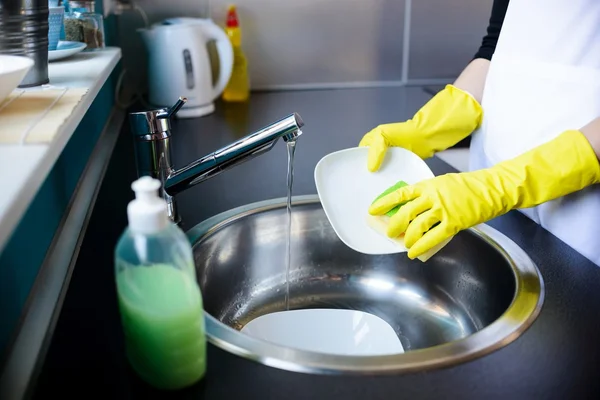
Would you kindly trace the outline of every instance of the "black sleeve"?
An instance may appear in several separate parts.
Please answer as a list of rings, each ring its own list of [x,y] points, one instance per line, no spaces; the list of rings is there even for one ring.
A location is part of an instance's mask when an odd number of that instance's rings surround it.
[[[495,50],[498,39],[509,2],[509,0],[494,0],[487,30],[487,34],[483,37],[481,45],[473,58],[484,58],[490,61]]]

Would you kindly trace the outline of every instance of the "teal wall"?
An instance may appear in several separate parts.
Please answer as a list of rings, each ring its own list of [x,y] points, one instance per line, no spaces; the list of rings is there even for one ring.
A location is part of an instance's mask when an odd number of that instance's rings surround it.
[[[18,323],[32,286],[83,170],[113,107],[115,86],[120,68],[117,68],[105,83],[50,172],[0,255],[0,363],[6,346],[10,344],[11,338]],[[115,21],[113,16],[105,20],[106,41],[109,46],[114,44]]]

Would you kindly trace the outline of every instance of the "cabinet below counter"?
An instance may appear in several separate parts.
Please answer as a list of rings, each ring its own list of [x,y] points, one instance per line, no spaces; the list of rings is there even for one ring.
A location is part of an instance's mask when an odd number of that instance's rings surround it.
[[[22,388],[29,379],[48,331],[53,329],[58,305],[62,304],[62,288],[70,275],[70,265],[75,260],[87,221],[86,215],[93,203],[112,150],[100,143],[104,133],[116,124],[120,130],[124,111],[115,108],[115,90],[121,53],[120,48],[108,47],[101,50],[79,53],[66,59],[53,61],[49,65],[50,85],[13,91],[8,99],[0,105],[0,184],[2,188],[0,199],[0,314],[3,322],[0,326],[0,398],[5,398],[7,383],[13,388]],[[108,149],[104,166],[98,155]]]

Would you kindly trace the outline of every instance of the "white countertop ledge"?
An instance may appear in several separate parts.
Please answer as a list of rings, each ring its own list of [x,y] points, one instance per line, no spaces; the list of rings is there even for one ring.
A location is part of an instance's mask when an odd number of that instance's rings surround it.
[[[64,60],[49,63],[49,84],[53,86],[76,88],[88,88],[87,92],[61,127],[52,141],[46,144],[0,144],[0,253],[8,240],[69,140],[103,86],[121,58],[121,48],[108,47],[104,49],[92,52],[83,52]]]

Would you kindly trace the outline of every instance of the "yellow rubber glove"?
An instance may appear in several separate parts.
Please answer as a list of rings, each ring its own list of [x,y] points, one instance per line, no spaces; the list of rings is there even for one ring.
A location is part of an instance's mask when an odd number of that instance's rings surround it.
[[[414,259],[458,232],[501,215],[512,209],[531,207],[563,196],[600,182],[600,164],[590,144],[580,131],[570,130],[564,132],[556,138],[513,159],[505,161],[489,168],[471,172],[446,174],[401,188],[374,202],[368,210],[371,215],[381,215],[398,205],[406,202],[390,220],[387,233],[389,237],[396,237],[403,233],[405,245],[409,248],[408,257]]]
[[[384,158],[388,147],[403,147],[424,158],[432,157],[435,152],[447,149],[469,135],[480,125],[483,113],[480,105],[471,95],[452,85],[447,85],[443,90],[439,92],[429,101],[409,120],[403,122],[380,125],[364,135],[358,146],[369,146],[368,161],[368,169],[372,172],[378,170]]]

